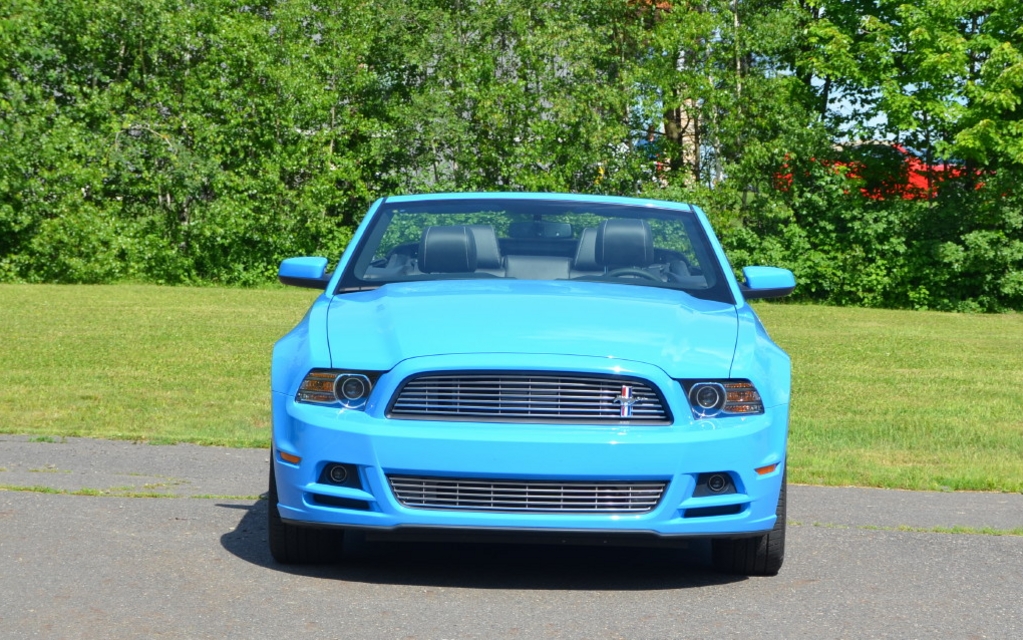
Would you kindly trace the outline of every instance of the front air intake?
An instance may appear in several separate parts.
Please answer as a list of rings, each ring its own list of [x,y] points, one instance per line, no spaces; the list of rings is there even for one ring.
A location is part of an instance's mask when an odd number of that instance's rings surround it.
[[[604,513],[641,513],[655,509],[668,483],[661,481],[589,482],[573,482],[420,477],[412,476],[389,476],[388,480],[395,496],[404,507],[473,511]]]

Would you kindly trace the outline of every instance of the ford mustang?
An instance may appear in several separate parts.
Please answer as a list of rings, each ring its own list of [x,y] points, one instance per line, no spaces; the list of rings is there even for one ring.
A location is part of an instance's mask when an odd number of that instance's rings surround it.
[[[712,561],[720,570],[746,575],[775,575],[783,563],[790,365],[788,356],[772,342],[748,300],[788,295],[796,284],[790,270],[750,265],[737,279],[702,209],[688,204],[628,198],[562,194],[462,193],[387,197],[374,202],[332,272],[323,256],[284,259],[278,277],[286,284],[323,290],[299,324],[275,345],[272,360],[272,460],[269,473],[269,548],[278,563],[341,561],[344,536],[680,545],[695,537],[710,539]]]

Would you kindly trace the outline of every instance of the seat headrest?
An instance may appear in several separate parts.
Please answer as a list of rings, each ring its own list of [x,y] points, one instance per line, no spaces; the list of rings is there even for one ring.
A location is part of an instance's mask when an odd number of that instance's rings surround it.
[[[625,267],[646,267],[654,262],[654,252],[652,230],[644,219],[609,219],[601,223],[597,229],[595,252],[596,262],[609,269]]]
[[[466,225],[472,233],[475,242],[477,259],[477,268],[484,269],[499,269],[503,267],[502,258],[495,229],[492,225],[484,224]]]
[[[435,226],[424,229],[421,237],[418,253],[418,269],[424,273],[463,273],[474,272],[477,266],[476,246],[473,234],[465,224],[455,226]]]
[[[575,256],[573,262],[572,269],[579,271],[600,271],[604,268],[597,263],[596,254],[596,245],[597,229],[589,227],[582,229],[577,245]]]

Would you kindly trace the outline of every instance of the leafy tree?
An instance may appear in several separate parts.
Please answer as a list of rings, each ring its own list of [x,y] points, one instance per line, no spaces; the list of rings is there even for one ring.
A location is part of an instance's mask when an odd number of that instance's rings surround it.
[[[1023,203],[1017,189],[1022,173],[1023,5],[1013,0],[663,0],[541,2],[537,0],[339,0],[335,2],[242,0],[0,0],[0,280],[75,282],[259,283],[272,280],[279,259],[299,253],[340,254],[370,200],[389,193],[456,190],[558,190],[652,195],[705,203],[735,263],[764,262],[790,266],[803,282],[795,297],[836,303],[991,311],[1023,307]],[[921,198],[905,199],[870,187],[904,181],[905,163],[878,161],[864,141],[891,140],[919,155],[932,183]]]

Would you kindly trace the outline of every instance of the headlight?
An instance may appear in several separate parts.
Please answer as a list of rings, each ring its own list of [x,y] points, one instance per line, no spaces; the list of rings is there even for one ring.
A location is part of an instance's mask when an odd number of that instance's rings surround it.
[[[764,408],[760,394],[749,380],[683,380],[681,383],[685,391],[695,418],[700,419],[727,416],[764,414]]]
[[[300,385],[296,395],[296,402],[336,406],[352,409],[363,409],[372,391],[375,382],[380,376],[380,372],[368,372],[325,369],[314,369],[307,374]]]

